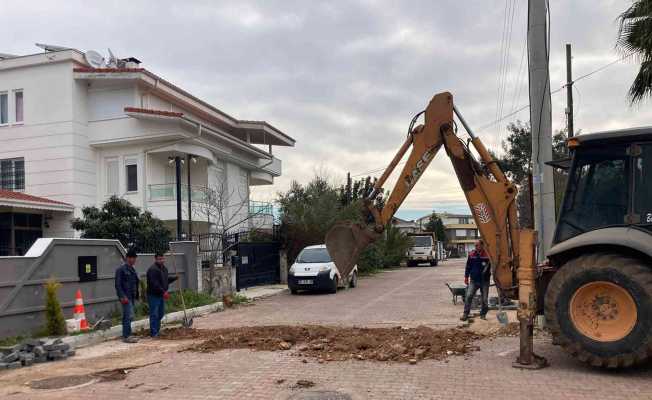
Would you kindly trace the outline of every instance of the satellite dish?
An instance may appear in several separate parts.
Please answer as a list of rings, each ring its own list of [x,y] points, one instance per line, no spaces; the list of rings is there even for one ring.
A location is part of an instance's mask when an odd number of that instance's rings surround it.
[[[85,53],[85,59],[90,66],[94,68],[101,68],[105,66],[105,61],[103,56],[97,52],[92,50],[90,50]]]
[[[112,52],[110,48],[108,48],[109,58],[107,65],[108,66],[113,68],[118,67],[118,61],[117,59]]]

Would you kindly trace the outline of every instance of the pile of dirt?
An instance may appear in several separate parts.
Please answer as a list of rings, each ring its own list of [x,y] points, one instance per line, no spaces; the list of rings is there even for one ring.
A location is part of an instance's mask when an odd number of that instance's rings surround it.
[[[443,330],[435,330],[429,327],[405,328],[400,327],[383,328],[309,326],[265,326],[230,328],[207,330],[178,328],[168,330],[162,333],[162,338],[171,340],[198,339],[203,340],[186,348],[184,351],[212,352],[224,349],[241,348],[268,351],[293,351],[294,356],[316,358],[321,362],[349,360],[351,359],[414,363],[426,359],[442,360],[451,355],[463,355],[479,349],[473,342],[484,337],[468,330],[456,328]]]

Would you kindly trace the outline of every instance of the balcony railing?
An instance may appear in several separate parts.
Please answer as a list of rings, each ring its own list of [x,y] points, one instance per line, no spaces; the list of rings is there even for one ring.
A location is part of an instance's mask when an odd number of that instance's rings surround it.
[[[250,200],[249,203],[249,215],[273,215],[273,204],[269,202],[254,201]]]
[[[176,200],[176,184],[170,183],[172,184],[154,184],[148,185],[149,201],[171,201]],[[201,186],[190,185],[191,199],[194,202],[206,202],[206,187]],[[188,185],[181,185],[181,201],[187,201],[188,197]]]

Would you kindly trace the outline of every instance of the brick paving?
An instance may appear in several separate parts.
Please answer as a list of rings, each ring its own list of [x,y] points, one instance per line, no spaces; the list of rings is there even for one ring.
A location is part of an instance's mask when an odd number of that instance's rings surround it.
[[[59,363],[63,368],[76,362],[83,367],[107,368],[107,357],[94,356],[102,346],[115,348],[111,356],[113,364],[161,360],[160,364],[133,370],[124,381],[104,382],[67,390],[40,392],[11,388],[16,394],[3,393],[10,399],[187,399],[286,399],[302,391],[317,390],[334,390],[349,394],[354,399],[611,399],[652,399],[652,366],[619,372],[597,370],[585,367],[571,359],[546,339],[536,340],[537,351],[548,358],[553,366],[539,371],[516,370],[511,367],[518,345],[518,337],[479,341],[481,350],[466,357],[452,357],[445,361],[424,361],[416,365],[358,361],[319,363],[311,358],[305,362],[287,352],[257,352],[246,350],[228,350],[207,354],[176,351],[173,343],[144,341],[126,351],[124,346],[111,343],[81,350],[79,357]],[[299,295],[282,294],[262,300],[254,305],[214,314],[195,321],[199,328],[265,324],[310,323],[377,326],[390,324],[409,326],[422,324],[434,326],[455,325],[462,305],[452,305],[450,294],[443,283],[447,281],[459,281],[463,263],[453,260],[438,268],[419,268],[389,272],[361,280],[358,288],[341,292],[336,295]],[[29,370],[0,373],[0,388],[7,382],[26,382],[39,375],[40,367]],[[292,387],[300,378],[315,382],[315,387],[306,390]]]

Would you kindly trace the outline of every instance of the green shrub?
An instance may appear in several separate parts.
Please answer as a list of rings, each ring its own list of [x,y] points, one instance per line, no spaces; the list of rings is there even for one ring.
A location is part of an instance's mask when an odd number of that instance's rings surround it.
[[[49,336],[58,336],[65,335],[67,331],[64,317],[57,295],[57,291],[62,285],[53,278],[50,278],[44,286],[46,291],[46,320],[45,333]]]

